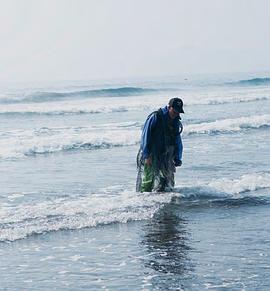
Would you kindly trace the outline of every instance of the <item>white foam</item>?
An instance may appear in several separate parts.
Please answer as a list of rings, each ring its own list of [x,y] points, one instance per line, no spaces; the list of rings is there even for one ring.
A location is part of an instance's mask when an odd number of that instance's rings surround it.
[[[153,96],[137,96],[131,97],[126,98],[120,97],[108,98],[106,102],[104,102],[104,98],[94,98],[90,100],[70,100],[53,102],[39,103],[31,103],[9,104],[5,104],[1,105],[0,110],[0,114],[9,113],[22,113],[51,114],[62,114],[95,113],[101,113],[118,112],[135,110],[137,111],[148,110],[152,108],[154,109],[155,105],[162,106],[167,102],[169,97],[165,98],[162,96],[156,96],[153,101]]]
[[[86,147],[90,149],[105,148],[119,146],[129,146],[139,143],[141,134],[141,125],[134,121],[129,122],[115,123],[109,123],[85,127],[48,128],[42,128],[34,130],[16,130],[10,131],[4,136],[0,136],[0,159],[15,158],[20,158],[31,155],[57,152],[78,149]],[[204,134],[237,132],[242,130],[259,128],[265,126],[270,126],[270,115],[256,115],[248,117],[243,117],[231,119],[225,119],[207,123],[189,124],[185,125],[183,135],[194,134]]]
[[[13,193],[9,195],[8,194],[8,199],[11,200],[13,200],[19,198],[24,197],[25,194],[23,193]]]
[[[70,273],[70,271],[66,270],[62,270],[64,271],[58,271],[58,274],[62,275],[65,274]]]
[[[151,218],[165,203],[169,203],[175,194],[171,193],[158,194],[150,193],[138,193],[126,191],[121,193],[117,196],[107,196],[97,195],[93,196],[89,194],[89,197],[76,198],[76,200],[67,199],[56,199],[53,201],[42,202],[30,205],[22,205],[6,208],[0,214],[0,219],[2,224],[6,224],[6,227],[0,230],[0,241],[12,241],[26,237],[30,235],[35,234],[66,229],[79,229],[87,227],[93,227],[100,224],[106,224],[116,222],[125,223],[131,220],[139,220]]]
[[[183,131],[187,134],[199,133],[204,134],[219,132],[235,132],[240,131],[247,128],[259,128],[263,126],[270,126],[270,117],[269,113],[264,115],[258,115],[247,117],[243,117],[230,119],[216,120],[218,121],[203,123],[186,125]]]
[[[76,255],[69,257],[70,260],[76,262],[74,261],[78,261],[82,259],[83,258],[85,257],[83,256],[82,256],[78,254],[79,255]]]
[[[251,197],[258,196],[256,197],[268,195],[263,192],[254,192],[250,194],[251,191],[256,191],[267,188],[270,188],[270,173],[249,173],[241,176],[237,178],[225,178],[217,179],[207,182],[198,181],[196,182],[193,181],[191,185],[184,187],[175,187],[176,191],[181,193],[181,198],[195,199],[195,200],[216,198],[216,197],[225,199],[228,198],[239,198],[249,196]]]
[[[253,191],[265,188],[270,188],[270,174],[268,173],[254,173],[252,174],[248,174],[244,175],[239,178],[235,179],[232,179],[224,178],[212,181],[208,184],[208,186],[220,192],[223,192],[233,194],[233,195],[251,191]]]
[[[76,99],[36,103],[1,104],[0,110],[0,114],[10,114],[14,113],[23,114],[33,113],[38,114],[70,114],[93,113],[106,113],[113,112],[153,110],[167,104],[168,100],[174,95],[178,95],[175,91],[166,93],[151,95],[132,96],[126,97],[111,97],[106,99],[104,103],[104,98]],[[263,88],[249,89],[241,88],[241,90],[233,90],[203,91],[179,92],[184,101],[184,105],[203,105],[220,104],[246,102],[265,100],[269,100],[270,90]]]
[[[9,136],[4,138],[0,138],[0,158],[4,159],[9,158],[20,158],[28,155],[37,154],[49,153],[75,149],[84,147],[91,148],[104,148],[116,146],[127,146],[136,144],[140,138],[140,131],[134,126],[126,129],[123,125],[118,127],[107,124],[103,127],[67,128],[58,128],[35,130],[26,130],[22,131],[14,130],[9,132]]]
[[[51,260],[55,258],[54,256],[46,256],[48,257],[44,257],[40,259],[41,262]]]

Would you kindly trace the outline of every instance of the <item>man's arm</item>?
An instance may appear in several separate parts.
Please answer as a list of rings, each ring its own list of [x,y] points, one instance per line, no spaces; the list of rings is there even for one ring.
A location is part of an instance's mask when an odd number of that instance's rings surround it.
[[[175,160],[175,165],[177,166],[181,166],[182,164],[182,157],[183,149],[183,145],[180,133],[178,133],[176,137],[176,142],[175,157],[174,162]]]
[[[152,113],[146,121],[143,128],[141,139],[141,147],[144,161],[145,160],[147,160],[146,163],[148,164],[150,163],[151,165],[150,154],[150,144],[152,137],[154,128],[155,128],[157,121],[157,115]]]

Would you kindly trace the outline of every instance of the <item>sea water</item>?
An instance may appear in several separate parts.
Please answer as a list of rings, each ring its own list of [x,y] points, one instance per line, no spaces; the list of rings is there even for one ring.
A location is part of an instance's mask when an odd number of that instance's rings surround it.
[[[232,78],[173,79],[138,81],[70,82],[55,84],[1,84],[0,103],[0,290],[6,290],[251,290],[268,290],[270,285],[269,273],[270,269],[270,167],[269,143],[270,111],[270,79],[249,77],[240,79]],[[171,193],[136,193],[136,156],[139,145],[141,128],[148,114],[166,104],[171,97],[182,97],[185,113],[181,115],[184,128],[182,135],[184,147],[182,167],[177,169],[175,190]]]

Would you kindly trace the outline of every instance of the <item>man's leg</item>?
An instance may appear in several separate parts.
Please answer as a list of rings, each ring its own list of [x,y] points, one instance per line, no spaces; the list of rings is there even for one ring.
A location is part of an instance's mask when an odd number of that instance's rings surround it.
[[[151,192],[153,188],[154,178],[153,167],[152,165],[150,166],[146,164],[144,166],[143,178],[141,186],[141,192]]]
[[[173,190],[175,183],[174,179],[175,167],[174,165],[171,165],[168,170],[166,174],[166,182],[165,191],[169,191],[168,192]]]
[[[166,180],[161,170],[159,170],[154,177],[153,190],[157,192],[164,192],[165,190]]]
[[[174,147],[170,146],[167,151],[166,160],[164,166],[162,170],[162,173],[165,179],[165,191],[169,191],[168,192],[173,190],[175,183],[174,178],[174,174],[176,170],[175,167],[173,159],[174,155]]]

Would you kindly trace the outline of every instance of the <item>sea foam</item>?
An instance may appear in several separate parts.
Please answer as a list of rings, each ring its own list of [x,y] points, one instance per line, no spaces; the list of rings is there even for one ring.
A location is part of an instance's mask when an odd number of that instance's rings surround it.
[[[136,121],[116,123],[108,123],[99,125],[84,127],[70,127],[40,128],[32,130],[14,130],[7,132],[2,136],[0,132],[0,159],[17,158],[21,158],[34,155],[86,149],[93,150],[115,147],[136,145],[140,142],[141,130],[142,125]],[[270,126],[270,115],[256,115],[248,117],[243,117],[231,119],[223,119],[212,122],[192,124],[184,125],[183,138],[187,135],[202,134],[216,134],[233,133],[241,131],[246,131],[252,129],[258,129]]]
[[[207,122],[203,123],[186,125],[185,128],[185,134],[208,134],[217,133],[236,132],[247,129],[255,129],[263,127],[267,127],[270,126],[270,117],[269,113],[264,115],[258,115],[246,117],[242,117],[229,119],[224,119],[218,120],[211,122]]]
[[[62,230],[72,230],[98,226],[113,223],[126,223],[129,221],[150,219],[163,207],[168,203],[179,203],[183,206],[193,200],[196,205],[205,205],[205,201],[216,201],[223,205],[237,205],[258,203],[256,191],[265,188],[270,188],[270,173],[250,173],[237,178],[224,178],[214,180],[194,186],[183,188],[179,187],[172,193],[136,193],[131,190],[126,190],[116,193],[108,193],[108,190],[103,193],[90,193],[86,196],[73,198],[68,196],[29,204],[20,204],[16,206],[5,205],[1,208],[0,215],[1,224],[0,233],[0,242],[11,241],[25,238],[33,235]],[[113,190],[109,188],[109,192]]]
[[[178,195],[174,193],[155,194],[151,193],[135,193],[131,191],[124,191],[115,196],[90,194],[86,197],[77,197],[76,199],[64,198],[57,199],[50,201],[41,202],[29,205],[21,205],[14,207],[4,207],[0,213],[1,226],[0,231],[0,241],[13,241],[19,239],[25,238],[34,234],[39,234],[53,231],[77,229],[118,222],[119,223],[125,223],[132,220],[142,220],[151,218],[165,203],[169,203],[173,197]]]
[[[214,198],[244,198],[250,196],[250,192],[270,188],[270,173],[264,172],[260,173],[251,173],[243,175],[239,177],[231,178],[225,177],[227,178],[214,179],[210,181],[206,182],[202,182],[198,181],[191,186],[187,187],[176,187],[176,191],[181,193],[183,196],[183,198],[209,199]],[[255,193],[253,193],[251,197],[254,197]]]
[[[246,174],[242,176],[239,178],[234,179],[224,178],[212,181],[208,184],[208,186],[217,190],[217,191],[227,193],[233,195],[243,194],[248,192],[266,188],[270,188],[270,174],[268,173],[253,173],[251,174]]]
[[[74,114],[78,115],[83,114],[111,113],[115,112],[138,111],[152,111],[167,104],[169,99],[176,94],[180,93],[183,99],[185,106],[198,105],[214,105],[232,103],[238,103],[258,101],[265,101],[270,99],[270,94],[269,90],[260,92],[252,90],[246,94],[239,92],[231,92],[226,94],[218,92],[210,92],[212,93],[202,92],[187,92],[182,96],[182,92],[176,92],[171,93],[165,92],[162,93],[158,92],[154,95],[134,95],[124,98],[117,96],[106,99],[106,103],[102,98],[94,98],[89,99],[81,98],[76,98],[64,100],[54,100],[46,101],[47,96],[42,102],[40,102],[5,103],[1,104],[0,110],[0,114],[27,115],[31,114],[40,115],[55,115]]]

